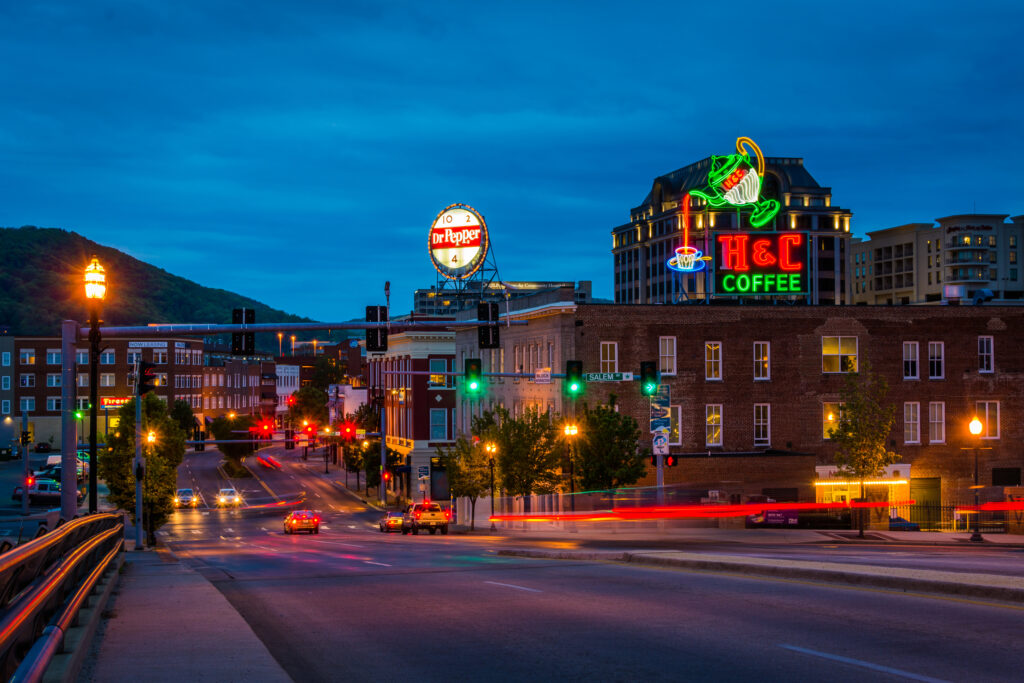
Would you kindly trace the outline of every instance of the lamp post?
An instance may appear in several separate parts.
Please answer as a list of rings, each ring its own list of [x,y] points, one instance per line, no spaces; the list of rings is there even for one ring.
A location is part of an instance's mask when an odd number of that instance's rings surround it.
[[[328,457],[330,448],[326,441],[327,436],[330,434],[330,427],[325,427],[324,431],[325,435],[324,438],[325,442],[324,447],[324,454],[325,474],[329,474],[328,463]]]
[[[574,424],[566,424],[563,430],[566,440],[567,455],[569,460],[570,472],[570,508],[571,512],[575,512],[574,465],[574,461],[572,456],[571,439],[578,434],[578,427]]]
[[[294,356],[295,354],[295,344],[296,338],[295,334],[290,336],[291,346],[291,356],[295,357]]]
[[[98,357],[100,352],[99,307],[105,297],[106,287],[105,270],[100,264],[97,257],[93,256],[84,274],[85,293],[90,305],[90,363],[89,386],[90,405],[89,464],[89,498],[88,509],[90,514],[96,513],[98,509],[97,486],[98,469],[96,432],[97,428],[98,378]]]
[[[494,512],[495,482],[495,455],[497,451],[497,446],[492,442],[485,444],[485,450],[489,456],[490,486],[491,528],[492,531],[496,531],[496,526],[493,520]]]
[[[281,357],[282,355],[282,349],[283,333],[278,331],[277,335],[279,340],[279,352],[278,356]]]
[[[978,438],[982,431],[983,426],[980,420],[975,416],[969,424],[969,430],[975,439],[974,448],[974,487],[973,485],[975,504],[975,519],[974,530],[969,540],[972,542],[982,542],[983,538],[980,531],[980,513],[979,490]]]

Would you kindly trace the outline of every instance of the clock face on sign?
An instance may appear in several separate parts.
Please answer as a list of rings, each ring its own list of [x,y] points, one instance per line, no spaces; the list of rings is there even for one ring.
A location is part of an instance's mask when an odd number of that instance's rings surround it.
[[[453,204],[439,213],[432,224],[428,240],[428,248],[435,267],[442,275],[450,279],[465,279],[474,274],[484,262],[488,248],[488,235],[486,225],[481,215],[470,206],[459,204]]]

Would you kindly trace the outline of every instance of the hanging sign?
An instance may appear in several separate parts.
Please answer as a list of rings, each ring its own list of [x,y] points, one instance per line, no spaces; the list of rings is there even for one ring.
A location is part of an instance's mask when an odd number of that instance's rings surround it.
[[[729,233],[715,235],[715,294],[727,296],[800,295],[808,293],[808,283],[807,234],[798,232],[770,233]]]
[[[443,277],[450,279],[466,279],[473,275],[483,265],[489,246],[487,227],[481,215],[469,205],[453,204],[441,211],[432,224],[428,239],[428,249],[435,268]]]
[[[650,432],[668,434],[671,429],[671,402],[670,385],[666,384],[659,385],[657,393],[650,398]]]

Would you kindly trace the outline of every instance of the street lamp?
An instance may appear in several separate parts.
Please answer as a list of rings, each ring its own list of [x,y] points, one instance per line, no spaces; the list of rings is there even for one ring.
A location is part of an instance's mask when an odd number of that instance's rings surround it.
[[[290,336],[291,344],[291,356],[293,356],[294,358],[295,352],[295,344],[296,338],[295,334]]]
[[[975,504],[975,519],[974,530],[969,540],[972,542],[982,542],[983,538],[980,532],[979,474],[978,453],[978,445],[977,440],[981,433],[983,428],[981,421],[975,416],[969,424],[969,431],[975,437],[974,450],[974,487],[973,485]]]
[[[485,450],[488,454],[489,458],[490,480],[490,486],[491,530],[496,532],[496,526],[493,520],[494,514],[495,480],[495,455],[497,451],[497,446],[492,442],[488,442],[485,446]]]
[[[98,469],[96,436],[97,426],[98,380],[98,357],[100,352],[99,309],[107,291],[105,270],[99,262],[97,257],[93,256],[84,273],[85,294],[89,302],[90,326],[89,340],[90,344],[90,370],[89,381],[90,403],[89,468],[89,514],[96,513],[98,509],[97,486]]]
[[[279,340],[279,357],[283,356],[282,355],[282,347],[283,333],[278,331],[277,335]]]
[[[569,460],[570,470],[570,506],[571,512],[575,512],[574,466],[571,447],[571,439],[578,434],[578,427],[574,424],[566,424],[563,430],[566,440],[567,455]]]

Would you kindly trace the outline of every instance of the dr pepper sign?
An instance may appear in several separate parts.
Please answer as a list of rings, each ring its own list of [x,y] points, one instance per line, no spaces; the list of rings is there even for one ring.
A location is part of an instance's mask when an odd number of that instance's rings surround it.
[[[439,273],[448,279],[465,279],[470,277],[483,265],[488,249],[488,234],[485,222],[481,215],[470,206],[461,204],[452,204],[439,213],[432,224],[428,241],[428,247],[432,262]]]
[[[759,233],[730,233],[717,235],[715,243],[715,291],[717,295],[734,296],[777,296],[806,294],[808,290],[807,249],[807,237],[804,232]]]

